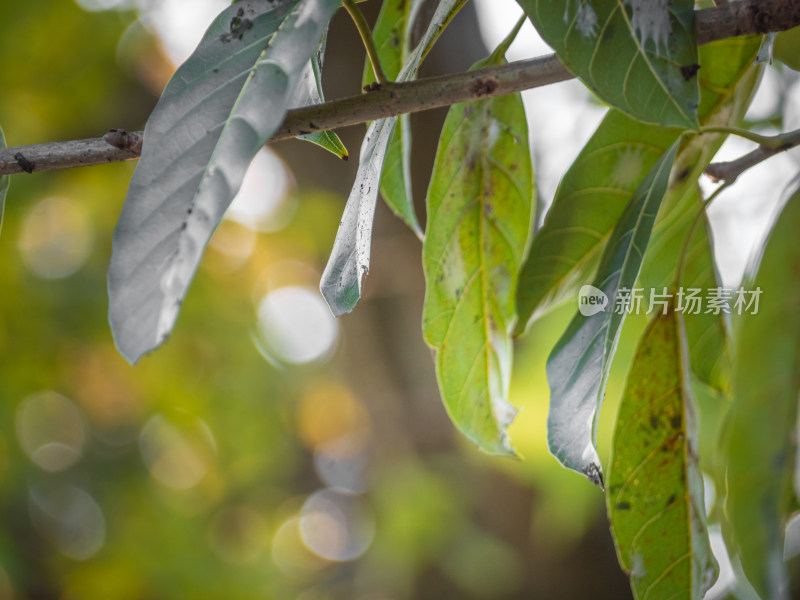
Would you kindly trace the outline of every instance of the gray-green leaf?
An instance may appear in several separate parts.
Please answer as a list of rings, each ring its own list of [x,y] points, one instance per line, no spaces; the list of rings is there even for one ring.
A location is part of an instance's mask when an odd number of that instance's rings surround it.
[[[640,121],[667,126],[697,128],[698,87],[696,75],[698,64],[694,25],[694,0],[673,0],[667,3],[647,0],[517,0],[543,38],[556,52],[563,64],[603,100]]]
[[[386,152],[398,121],[397,116],[371,122],[361,146],[359,167],[353,187],[347,202],[330,257],[321,279],[320,289],[333,314],[337,316],[351,311],[360,298],[362,281],[369,269],[370,252],[373,222],[381,175],[386,157]],[[398,75],[398,81],[407,81],[413,77],[425,56],[447,24],[467,0],[441,0],[422,39],[411,54]]]
[[[548,442],[551,451],[564,466],[583,473],[596,484],[602,485],[602,469],[594,444],[597,416],[603,396],[608,374],[626,312],[616,294],[621,290],[630,290],[635,284],[659,206],[667,189],[670,171],[679,145],[678,139],[658,161],[640,184],[614,230],[602,257],[593,286],[606,297],[607,304],[604,310],[585,316],[579,311],[551,353],[547,363],[547,376],[551,394],[548,422]]]
[[[533,191],[531,162],[524,108],[519,94],[451,106],[443,128],[427,198],[428,222],[423,249],[423,266],[426,278],[423,330],[427,343],[436,350],[436,372],[443,401],[450,417],[461,432],[486,452],[514,456],[514,451],[508,442],[507,429],[517,412],[508,401],[513,346],[511,337],[515,318],[515,296],[518,271],[525,251],[531,217]],[[487,60],[479,62],[473,68],[503,63],[502,49]]]
[[[381,179],[381,194],[392,211],[406,222],[418,236],[422,238],[422,230],[417,219],[412,195],[410,158],[411,148],[410,115],[401,115],[393,137],[386,154],[385,163]],[[372,32],[380,61],[385,74],[389,80],[394,80],[398,75],[412,48],[412,40],[413,26],[423,0],[385,0]],[[367,59],[362,82],[365,86],[375,81],[373,70]]]
[[[172,78],[145,128],[143,154],[134,174],[114,236],[108,282],[110,302],[109,316],[117,347],[131,363],[162,343],[172,329],[182,300],[211,235],[240,186],[250,160],[282,122],[298,80],[341,0],[242,0],[224,10],[213,22],[197,49]]]
[[[746,576],[762,598],[779,599],[788,598],[786,571],[783,562],[784,530],[793,506],[792,482],[797,441],[798,398],[800,391],[800,247],[796,234],[800,228],[800,189],[791,197],[778,218],[768,238],[751,290],[760,294],[757,307],[745,308],[735,324],[733,402],[729,410],[721,442],[726,488],[724,513],[728,526],[723,529],[730,553],[738,558]]]

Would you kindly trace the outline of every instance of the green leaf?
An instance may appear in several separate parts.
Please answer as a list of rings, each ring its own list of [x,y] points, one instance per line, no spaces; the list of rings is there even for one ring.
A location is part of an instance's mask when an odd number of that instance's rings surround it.
[[[608,305],[600,312],[586,316],[579,312],[573,319],[564,335],[558,341],[547,362],[547,377],[551,392],[548,420],[548,441],[551,452],[564,466],[583,473],[596,484],[602,485],[602,469],[594,444],[597,417],[604,393],[608,374],[626,312],[618,309],[617,291],[624,289],[631,289],[635,284],[659,206],[666,192],[670,171],[677,153],[679,139],[667,150],[650,171],[637,189],[616,226],[601,259],[593,286],[605,295]]]
[[[577,76],[602,100],[640,121],[667,126],[697,128],[698,88],[696,74],[698,63],[694,24],[694,0],[674,0],[670,2],[655,2],[651,0],[595,0],[591,2],[574,0],[517,0],[546,42],[553,48],[565,67]]]
[[[678,135],[678,129],[644,125],[612,109],[563,178],[542,227],[534,239],[520,278],[518,297],[519,321],[516,334],[521,334],[530,323],[563,301],[574,297],[580,286],[590,280],[608,237],[627,204],[627,199],[651,167]],[[730,125],[736,123],[746,109],[758,79],[759,70],[752,65],[761,38],[754,36],[706,44],[700,51],[701,68],[698,73],[701,85],[700,120],[703,125]],[[669,192],[680,197],[696,180],[724,138],[704,134],[680,151],[676,173],[681,174],[679,189]]]
[[[782,62],[792,69],[800,71],[800,27],[796,27],[786,31],[779,32],[775,38],[773,50],[774,57]]]
[[[671,194],[665,199],[644,260],[638,285],[648,294],[653,290],[659,294],[666,288],[677,284],[685,295],[696,289],[700,297],[704,297],[708,290],[715,289],[721,285],[714,258],[712,234],[707,216],[703,213],[694,229],[688,247],[683,276],[676,282],[675,271],[678,258],[683,250],[687,235],[703,205],[700,191],[695,183],[683,195]],[[704,307],[689,307],[683,313],[689,351],[691,369],[701,382],[718,391],[725,392],[729,389],[730,361],[728,324],[724,314],[705,313]]]
[[[563,178],[541,228],[534,237],[528,257],[521,272],[518,299],[519,322],[516,333],[522,334],[528,324],[568,298],[572,298],[579,287],[589,281],[614,227],[628,204],[632,194],[652,167],[678,137],[680,131],[642,124],[617,111],[610,111]]]
[[[109,318],[119,351],[132,363],[162,343],[172,329],[182,301],[211,235],[240,186],[250,160],[283,121],[297,83],[340,0],[242,0],[224,10],[212,23],[197,49],[172,78],[146,125],[142,155],[131,182],[128,193],[114,236],[108,280],[110,302]]]
[[[339,316],[352,310],[360,298],[362,281],[369,269],[372,229],[379,186],[388,147],[398,121],[397,116],[371,122],[361,146],[359,167],[354,184],[343,213],[332,251],[321,280],[320,289],[333,314]],[[405,63],[398,76],[397,81],[408,81],[415,75],[423,59],[446,26],[467,0],[441,0],[423,37]]]
[[[322,70],[327,40],[327,31],[322,37],[314,54],[305,68],[296,89],[295,96],[290,104],[292,108],[324,103],[324,97],[322,85]],[[344,160],[349,158],[348,151],[336,133],[332,131],[317,131],[298,136],[298,139],[305,140],[315,144]]]
[[[608,480],[607,505],[620,564],[630,575],[632,589],[636,598],[653,598],[699,600],[717,577],[718,569],[711,551],[705,517],[703,483],[697,461],[697,436],[696,411],[691,391],[688,353],[681,315],[670,306],[665,314],[659,313],[653,319],[639,342],[630,370],[620,406],[613,442],[613,451]]]
[[[6,197],[10,184],[10,176],[5,175],[0,177],[0,228],[2,224]],[[6,148],[6,142],[2,128],[0,126],[0,148]]]
[[[400,115],[399,126],[395,131],[387,152],[380,187],[383,198],[395,214],[404,220],[420,238],[423,234],[415,212],[412,192],[410,155],[411,149],[410,115]],[[381,10],[372,32],[373,37],[385,75],[391,80],[396,79],[412,48],[413,27],[423,0],[384,0]],[[363,78],[363,85],[369,85],[375,81],[373,70],[367,58]]]
[[[740,562],[743,570],[752,585],[763,598],[788,598],[785,568],[783,564],[784,531],[792,506],[792,484],[796,449],[798,396],[800,392],[800,248],[796,235],[800,227],[800,189],[788,201],[772,229],[767,242],[751,290],[761,290],[757,314],[753,309],[743,311],[736,324],[735,336],[733,402],[726,420],[721,446],[727,486],[724,507],[728,527],[723,529],[729,550]]]
[[[436,372],[445,407],[459,430],[486,452],[514,456],[506,431],[517,412],[507,400],[512,361],[512,334],[514,324],[517,275],[525,250],[531,218],[533,190],[531,162],[524,108],[519,94],[451,106],[443,128],[427,198],[428,224],[423,249],[423,265],[426,278],[423,330],[427,343],[436,350]],[[504,63],[502,47],[488,59],[477,63],[473,68]]]
[[[690,228],[703,203],[696,182],[728,136],[704,134],[693,138],[679,153],[674,170],[677,174],[663,203],[643,265],[639,285],[646,290],[653,289],[659,290],[674,283],[676,266]],[[704,126],[736,126],[744,116],[760,80],[761,68],[753,64],[760,45],[760,35],[724,40],[701,48],[701,63],[703,67],[698,74],[702,90],[700,112]],[[683,313],[689,347],[691,368],[699,380],[718,392],[726,393],[730,387],[729,322],[724,314],[716,315],[702,311]],[[721,286],[715,263],[711,231],[707,217],[703,215],[688,246],[683,277],[676,283],[686,289],[710,290]]]
[[[306,140],[317,145],[330,152],[342,160],[348,160],[349,154],[343,143],[335,132],[331,131],[318,131],[298,136],[298,139]]]

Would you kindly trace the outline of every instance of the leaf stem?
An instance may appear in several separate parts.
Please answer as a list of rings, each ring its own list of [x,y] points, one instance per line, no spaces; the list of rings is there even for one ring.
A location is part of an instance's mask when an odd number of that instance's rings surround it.
[[[800,144],[800,129],[770,137],[761,136],[767,143],[760,143],[759,147],[747,154],[733,161],[727,162],[714,163],[705,168],[705,173],[714,180],[732,183],[746,170],[774,155],[792,149]]]
[[[358,31],[364,45],[375,75],[376,81],[382,85],[389,83],[381,65],[377,49],[368,24],[362,12],[354,0],[344,0],[343,5],[352,19]]]

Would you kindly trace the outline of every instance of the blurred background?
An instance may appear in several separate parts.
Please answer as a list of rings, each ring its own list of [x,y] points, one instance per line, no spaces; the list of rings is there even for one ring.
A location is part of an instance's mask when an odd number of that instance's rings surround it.
[[[169,343],[132,368],[117,354],[108,328],[105,277],[112,233],[134,162],[12,177],[0,242],[0,600],[230,598],[391,600],[449,598],[630,598],[627,580],[617,565],[601,492],[581,477],[562,469],[546,451],[546,356],[575,310],[569,305],[538,322],[518,345],[511,401],[522,409],[510,433],[523,461],[485,457],[454,431],[439,400],[430,350],[423,344],[420,321],[424,288],[419,241],[379,203],[371,268],[363,300],[352,314],[335,321],[316,290],[356,168],[309,144],[292,140],[259,153],[237,200],[213,237]],[[31,0],[4,3],[0,13],[0,118],[9,146],[103,135],[109,128],[141,129],[175,66],[187,56],[225,0]],[[542,205],[547,206],[562,174],[605,113],[576,81],[525,93]],[[424,65],[423,75],[462,71],[484,56],[511,28],[520,14],[513,0],[475,0],[462,10]],[[331,24],[324,83],[328,98],[357,94],[363,67],[363,49],[346,14],[337,14]],[[616,406],[635,341],[646,323],[644,316],[629,318],[619,347],[600,426],[600,456],[607,459]],[[414,115],[414,185],[419,215],[445,110]],[[548,51],[528,25],[508,58],[524,58]],[[729,227],[751,227],[748,236],[736,229],[720,233],[755,245],[763,231],[741,215]],[[357,157],[363,126],[339,131],[352,156]],[[729,282],[739,282],[744,259],[723,270]],[[370,20],[378,16],[379,0],[360,4]],[[770,161],[773,179],[797,168]],[[783,90],[759,110],[772,115]]]

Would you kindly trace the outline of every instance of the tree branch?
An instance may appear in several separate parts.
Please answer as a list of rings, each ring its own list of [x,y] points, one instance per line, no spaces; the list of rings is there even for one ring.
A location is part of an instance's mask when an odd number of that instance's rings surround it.
[[[758,148],[739,158],[729,162],[721,162],[708,165],[704,172],[715,182],[722,181],[732,184],[743,172],[776,154],[790,150],[800,145],[800,130],[781,134],[765,139],[765,143],[761,143]]]
[[[289,111],[283,124],[269,142],[275,142],[311,132],[339,128],[406,113],[412,113],[493,96],[503,95],[567,80],[573,77],[553,54],[542,57],[456,74],[423,79],[409,82],[388,84],[368,93]],[[103,138],[57,142],[0,149],[0,175],[52,170],[135,159],[139,156],[140,145],[132,142],[141,140],[142,132],[132,132],[120,141],[120,131],[113,130]],[[731,37],[787,30],[800,24],[800,0],[743,0],[724,4],[695,12],[698,45]]]

